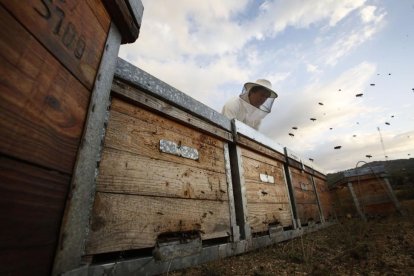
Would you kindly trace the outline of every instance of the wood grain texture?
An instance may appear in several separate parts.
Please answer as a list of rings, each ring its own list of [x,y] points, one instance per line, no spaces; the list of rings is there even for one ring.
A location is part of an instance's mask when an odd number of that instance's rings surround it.
[[[105,141],[105,147],[113,148],[152,158],[154,159],[167,161],[195,167],[220,173],[225,173],[224,153],[223,142],[217,139],[150,112],[123,102],[114,100],[113,103]],[[199,160],[193,160],[184,158],[159,151],[159,140],[164,139],[199,150]],[[120,105],[128,108],[129,114],[119,113]]]
[[[145,109],[154,111],[156,113],[169,118],[178,122],[181,124],[189,126],[202,132],[227,141],[233,141],[232,134],[228,131],[215,126],[201,119],[165,102],[165,101],[156,98],[143,92],[139,89],[124,83],[120,79],[115,79],[112,86],[112,93],[122,98],[133,105],[141,107]],[[119,108],[123,108],[121,105]]]
[[[333,218],[335,214],[334,213],[333,204],[333,200],[332,196],[331,191],[329,191],[328,185],[326,181],[318,178],[314,176],[315,187],[316,185],[317,193],[318,193],[321,206],[323,213],[325,219]]]
[[[302,224],[305,224],[309,222],[309,221],[320,222],[321,220],[320,221],[319,209],[317,204],[298,204],[297,210],[298,216]]]
[[[283,184],[258,183],[254,182],[246,181],[245,185],[246,187],[246,196],[248,204],[252,202],[257,203],[262,203],[260,202],[269,203],[284,203],[289,204],[288,192],[285,185]]]
[[[319,209],[316,196],[311,177],[309,174],[294,167],[289,167],[293,189],[294,194],[296,201],[296,208],[298,217],[301,221],[302,224],[307,222],[311,220],[316,221],[320,221]]]
[[[67,192],[70,182],[70,177],[62,174],[23,163],[5,157],[0,155],[0,219],[1,223],[0,232],[0,275],[48,275],[51,267],[58,237],[59,230]]]
[[[273,159],[279,160],[279,161],[283,162],[286,160],[284,155],[283,154],[264,146],[244,136],[239,134],[236,141],[239,144],[247,148],[263,155],[263,154]]]
[[[243,171],[243,177],[245,182],[248,222],[253,233],[263,232],[268,230],[269,224],[280,224],[284,226],[291,225],[292,221],[291,216],[291,212],[289,206],[288,191],[285,184],[285,180],[282,168],[283,164],[280,161],[258,152],[240,146],[241,160]],[[265,183],[260,180],[260,174],[265,174],[274,177],[274,183]]]
[[[97,181],[97,191],[131,194],[200,199],[221,200],[229,201],[229,197],[227,187],[226,175],[222,173],[218,173],[178,163],[160,160],[155,159],[109,148],[105,148],[102,158],[100,168],[100,172]]]
[[[364,209],[362,209],[365,214],[369,216],[385,216],[398,213],[398,211],[393,203],[391,201],[389,202],[377,203],[368,205],[361,207]]]
[[[253,181],[261,182],[260,178],[260,174],[264,174],[273,177],[275,184],[280,184],[284,183],[284,175],[281,166],[275,166],[271,164],[262,162],[243,156],[242,158],[244,174],[245,179]]]
[[[292,184],[297,204],[306,203],[313,203],[317,204],[317,200],[314,188],[312,183],[311,176],[308,174],[295,168],[290,168],[292,179]]]
[[[247,209],[247,221],[251,228],[252,233],[263,232],[268,230],[270,224],[279,224],[283,226],[288,226],[292,225],[292,219],[290,209],[288,204],[274,203],[249,203]]]
[[[362,211],[368,214],[387,214],[396,210],[393,204],[387,189],[385,187],[385,183],[384,179],[374,179],[368,179],[353,183],[354,190],[358,200],[361,206]],[[391,208],[392,211],[384,209],[386,208]],[[378,206],[377,211],[375,206]]]
[[[109,31],[109,27],[112,19],[111,18],[107,10],[103,4],[102,6],[102,0],[86,0],[90,10],[94,13],[96,19],[99,23],[102,29],[103,30],[107,30],[108,33]]]
[[[0,47],[0,132],[0,151],[4,154],[67,173],[71,174],[79,144],[86,115],[90,92],[83,86],[52,56],[14,19],[0,6],[0,23],[4,27],[0,29],[1,42]]]
[[[344,186],[334,188],[333,192],[335,211],[340,217],[345,216],[348,214],[350,214],[358,216],[357,210],[348,187]]]
[[[72,73],[89,89],[92,89],[96,73],[98,68],[105,44],[110,22],[108,15],[102,12],[102,3],[97,1],[92,9],[86,1],[49,1],[27,0],[23,5],[20,1],[6,0],[2,0],[2,4],[27,28],[34,37],[38,40]],[[97,18],[95,12],[101,17]]]
[[[9,248],[5,250],[0,250],[0,275],[17,275],[21,276],[44,275],[50,275],[54,257],[55,244],[48,244],[43,246],[28,247],[14,248]]]
[[[264,156],[246,149],[241,148],[242,160],[242,167],[243,167],[246,191],[247,202],[249,202],[288,203],[288,192],[285,185],[285,181],[281,162],[268,158]],[[274,177],[275,183],[265,183],[260,180],[260,174],[265,174]]]
[[[110,13],[112,19],[118,28],[122,36],[122,43],[132,43],[138,38],[140,25],[139,26],[132,13],[129,10],[126,1],[122,0],[101,0],[105,5]]]
[[[151,247],[155,246],[158,235],[162,233],[188,231],[200,231],[202,240],[221,237],[226,237],[230,235],[230,223],[229,206],[227,201],[223,202],[206,200],[180,199],[169,198],[103,193],[97,192],[95,200],[89,238],[86,250],[87,254],[93,254]]]

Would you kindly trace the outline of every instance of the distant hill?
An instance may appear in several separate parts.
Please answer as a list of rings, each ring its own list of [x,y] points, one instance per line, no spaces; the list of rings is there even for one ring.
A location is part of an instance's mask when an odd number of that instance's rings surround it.
[[[414,187],[414,157],[409,159],[400,159],[385,161],[374,161],[363,165],[360,167],[372,167],[382,165],[385,169],[389,176],[388,178],[390,182],[393,187],[400,186],[410,186]],[[329,186],[336,182],[343,177],[343,171],[327,175],[327,180]],[[354,169],[353,167],[349,169]]]

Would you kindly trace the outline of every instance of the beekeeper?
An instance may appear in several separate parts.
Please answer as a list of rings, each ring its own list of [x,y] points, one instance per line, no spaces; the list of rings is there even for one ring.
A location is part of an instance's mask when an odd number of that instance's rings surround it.
[[[223,106],[222,114],[230,119],[234,118],[248,125],[257,130],[258,130],[261,122],[264,117],[270,113],[275,98],[279,97],[274,90],[273,91],[271,82],[265,79],[259,79],[254,82],[248,82],[244,84],[242,92],[239,96],[231,99]]]

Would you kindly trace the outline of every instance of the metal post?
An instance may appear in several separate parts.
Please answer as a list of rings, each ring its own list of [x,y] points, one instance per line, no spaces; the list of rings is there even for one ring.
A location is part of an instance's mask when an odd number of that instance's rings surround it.
[[[321,222],[323,223],[325,222],[324,213],[323,215],[323,210],[320,200],[319,194],[318,194],[316,185],[314,179],[314,178],[312,175],[310,176],[311,180],[314,190],[316,197],[319,210]]]
[[[251,239],[251,230],[249,225],[247,221],[247,203],[245,183],[244,176],[244,171],[242,165],[242,159],[240,149],[237,145],[231,143],[229,148],[230,152],[231,166],[231,171],[233,178],[233,186],[235,205],[235,210],[237,222],[240,228],[240,235],[242,239]]]
[[[64,272],[77,268],[81,265],[81,258],[84,254],[92,206],[95,195],[95,180],[98,163],[100,159],[101,146],[105,131],[105,122],[107,119],[107,109],[109,105],[109,97],[116,65],[117,58],[121,41],[121,36],[116,26],[112,23],[110,28],[105,47],[91,96],[88,113],[86,121],[82,140],[80,146],[73,174],[71,188],[66,204],[65,212],[61,226],[60,237],[54,263],[53,275],[58,275]]]
[[[354,191],[353,186],[351,182],[348,182],[348,187],[350,191],[352,197],[356,208],[358,213],[363,220],[366,221],[366,219],[365,215],[361,210],[359,202]]]
[[[388,179],[386,178],[384,178],[385,186],[388,191],[388,194],[390,198],[393,202],[396,208],[400,214],[404,214],[404,213],[398,200],[392,188]]]

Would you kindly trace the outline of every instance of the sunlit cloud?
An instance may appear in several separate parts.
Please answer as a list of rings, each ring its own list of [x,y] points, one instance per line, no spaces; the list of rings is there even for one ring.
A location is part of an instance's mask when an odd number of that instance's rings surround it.
[[[382,157],[376,127],[380,125],[388,156],[401,158],[413,149],[412,142],[399,136],[414,130],[407,122],[414,119],[412,99],[408,95],[414,85],[402,88],[408,91],[399,102],[398,108],[387,105],[385,93],[394,89],[391,85],[386,89],[383,85],[387,84],[384,74],[377,76],[380,65],[378,59],[374,60],[359,55],[362,49],[377,39],[390,23],[389,11],[381,1],[359,0],[334,1],[330,0],[307,1],[301,0],[283,1],[279,0],[271,1],[232,0],[228,1],[189,1],[143,0],[145,11],[139,39],[134,44],[121,46],[121,57],[219,112],[226,100],[239,94],[244,82],[265,78],[271,81],[279,96],[274,105],[274,110],[262,123],[261,131],[275,141],[299,153],[305,158],[312,157],[320,166],[330,170],[349,168],[369,151],[373,159]],[[388,126],[384,124],[392,112],[397,116]],[[376,78],[382,77],[374,88],[368,86]],[[332,148],[337,145],[343,145],[339,151]],[[356,93],[364,93],[363,97],[356,97]],[[292,131],[292,126],[298,126],[298,131]],[[289,136],[288,132],[293,132],[294,136]]]

